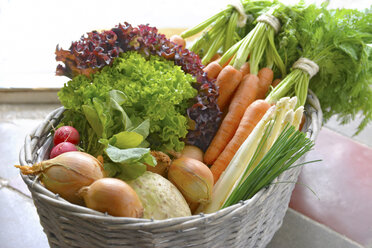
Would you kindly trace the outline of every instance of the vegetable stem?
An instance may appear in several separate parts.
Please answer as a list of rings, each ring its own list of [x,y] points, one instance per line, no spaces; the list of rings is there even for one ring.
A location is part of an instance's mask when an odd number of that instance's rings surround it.
[[[235,55],[238,50],[240,46],[244,41],[244,39],[243,39],[236,43],[225,52],[220,59],[219,64],[222,66],[226,64],[229,60],[229,59]]]
[[[215,54],[218,50],[221,45],[222,45],[223,41],[223,32],[220,32],[214,40],[213,42],[207,51],[207,52],[203,58],[202,57],[202,61],[201,59],[202,64],[207,64],[210,60]]]
[[[300,69],[293,69],[291,73],[286,76],[268,95],[265,100],[270,103],[274,103],[284,96],[291,96],[295,94],[298,99],[297,106],[304,106],[307,96],[308,85],[310,79],[309,74]]]
[[[238,70],[240,69],[243,64],[247,61],[249,55],[250,73],[257,75],[260,66],[263,61],[264,53],[266,56],[266,61],[265,61],[269,68],[276,66],[279,70],[283,78],[286,74],[286,71],[284,63],[278,53],[276,49],[274,41],[275,31],[273,27],[265,22],[259,21],[253,29],[242,39],[234,45],[229,48],[222,56],[220,60],[220,65],[223,66],[231,59],[229,63],[231,65]],[[275,8],[271,8],[267,13],[269,14],[273,12]]]
[[[226,51],[233,45],[234,41],[234,34],[238,19],[239,13],[235,11],[231,14],[226,30],[226,37],[224,45],[224,51]]]
[[[228,7],[228,8],[221,11],[214,15],[208,19],[192,28],[182,32],[180,36],[185,39],[186,38],[190,37],[202,31],[203,30],[219,18],[227,11],[232,7]]]

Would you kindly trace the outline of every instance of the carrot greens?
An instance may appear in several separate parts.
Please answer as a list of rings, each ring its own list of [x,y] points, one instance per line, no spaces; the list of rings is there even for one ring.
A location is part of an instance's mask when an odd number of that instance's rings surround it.
[[[255,27],[241,40],[234,45],[227,51],[223,55],[220,60],[220,64],[223,65],[228,62],[236,68],[239,69],[248,59],[250,66],[250,73],[257,74],[260,66],[264,58],[266,59],[265,64],[271,68],[276,66],[280,72],[281,75],[286,75],[285,65],[284,64],[276,49],[274,39],[275,34],[280,30],[280,21],[275,17],[275,12],[279,9],[280,5],[276,5],[257,18]]]
[[[357,133],[361,131],[372,119],[372,62],[372,49],[370,45],[372,41],[372,12],[346,9],[328,9],[326,3],[320,7],[310,5],[300,11],[300,19],[296,9],[288,8],[282,12],[280,18],[283,24],[282,31],[278,34],[276,42],[279,53],[286,63],[287,69],[291,71],[271,92],[266,99],[270,102],[274,102],[284,96],[298,96],[298,105],[304,105],[309,87],[319,99],[323,112],[325,121],[335,114],[343,125],[354,118],[357,114],[362,113],[364,117],[358,128]],[[314,67],[315,62],[320,72],[311,71]],[[313,62],[304,61],[305,57]],[[302,70],[307,66],[310,70]]]
[[[202,64],[208,64],[211,60],[211,59],[217,52],[224,53],[249,32],[254,26],[253,22],[264,9],[273,5],[275,1],[259,0],[244,0],[236,5],[229,5],[225,8],[203,22],[185,31],[180,36],[185,39],[200,33],[203,32],[201,36],[196,40],[190,48],[190,50],[198,54],[202,59]]]

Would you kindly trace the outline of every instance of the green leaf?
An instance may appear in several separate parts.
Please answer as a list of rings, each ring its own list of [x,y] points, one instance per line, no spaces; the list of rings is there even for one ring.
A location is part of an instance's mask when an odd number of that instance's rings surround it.
[[[125,181],[132,180],[140,176],[145,172],[147,168],[146,165],[140,162],[131,162],[133,163],[125,164],[121,164],[119,165],[120,169],[120,173],[115,176],[120,179]]]
[[[140,148],[147,148],[151,145],[150,144],[147,140],[143,140],[143,142],[137,147]]]
[[[88,122],[93,129],[99,138],[100,137],[101,137],[103,133],[103,126],[101,122],[95,109],[91,106],[87,105],[83,105],[82,108],[85,116]]]
[[[111,90],[109,93],[110,98],[116,101],[119,105],[123,105],[127,99],[127,97],[122,91],[118,90]]]
[[[349,43],[340,43],[342,44],[337,44],[338,49],[339,48],[346,53],[352,58],[355,60],[358,60],[358,53],[360,52],[356,51],[356,47]]]
[[[137,147],[142,143],[144,139],[142,135],[137,133],[133,131],[129,132],[128,131],[124,131],[117,134],[116,134],[110,138],[109,143],[114,146],[121,149],[133,148]]]
[[[115,176],[124,180],[131,180],[143,174],[146,170],[146,165],[155,166],[156,164],[156,160],[151,154],[149,148],[138,148],[120,149],[116,147],[109,144],[105,151],[108,156],[112,162],[114,162],[119,169],[119,173]]]
[[[107,148],[110,142],[108,139],[102,139],[104,138],[100,139],[99,138],[99,143],[103,145],[104,145],[105,148]]]
[[[123,126],[124,130],[126,130],[132,127],[132,123],[130,119],[122,107],[120,103],[121,103],[125,102],[124,98],[125,94],[119,91],[115,90],[114,91],[110,91],[110,106],[113,111],[117,111],[119,114],[119,116],[117,117],[121,122]]]
[[[119,165],[119,164],[114,163],[110,162],[104,162],[103,168],[104,166],[104,170],[106,173],[107,177],[114,177],[118,174],[121,173],[121,169]]]
[[[143,136],[144,139],[146,139],[149,134],[150,124],[150,123],[149,119],[147,119],[142,122],[136,127],[132,129],[128,129],[128,131],[135,132]]]
[[[109,144],[105,151],[108,156],[113,162],[120,163],[127,163],[139,161],[149,161],[148,156],[149,155],[152,157],[150,153],[150,149],[148,148],[137,148],[121,149],[116,147]]]
[[[141,160],[142,162],[147,164],[148,165],[152,166],[156,166],[157,162],[155,158],[150,154],[152,153],[148,153],[144,155]]]
[[[105,112],[105,110],[104,103],[100,100],[97,98],[93,98],[93,103],[94,109],[95,109],[99,120],[103,128],[103,131],[100,136],[104,138],[107,138],[107,129],[108,123],[110,119]]]

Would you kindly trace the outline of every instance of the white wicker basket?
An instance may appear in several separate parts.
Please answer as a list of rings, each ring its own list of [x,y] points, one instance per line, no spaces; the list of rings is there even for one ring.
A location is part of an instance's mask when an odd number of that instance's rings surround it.
[[[108,216],[84,207],[71,204],[43,187],[34,176],[21,176],[30,190],[43,227],[51,247],[89,248],[98,247],[106,248],[117,247],[229,247],[239,248],[264,247],[268,244],[281,225],[288,206],[294,183],[285,183],[273,184],[257,193],[253,198],[211,214],[202,214],[188,217],[159,220],[140,219]],[[26,136],[24,146],[20,153],[20,165],[31,165],[42,160],[46,159],[52,144],[50,133],[51,127],[57,125],[64,110],[63,108],[59,108],[48,115],[43,122],[30,134]],[[322,123],[322,114],[318,99],[311,91],[307,99],[309,104],[305,107],[307,118],[304,128],[311,139],[315,140]],[[296,167],[285,172],[275,180],[281,182],[295,182],[302,167]],[[298,163],[306,159],[302,157]]]

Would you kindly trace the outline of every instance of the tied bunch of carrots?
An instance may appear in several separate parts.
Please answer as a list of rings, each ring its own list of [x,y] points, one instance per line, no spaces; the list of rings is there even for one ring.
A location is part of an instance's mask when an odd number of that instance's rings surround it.
[[[250,74],[250,67],[248,61],[238,70],[230,65],[223,67],[216,61],[213,61],[204,68],[209,77],[215,77],[216,83],[220,90],[220,94],[217,100],[218,105],[224,113],[224,117],[220,127],[204,155],[204,162],[209,165],[214,176],[215,182],[217,181],[230,162],[236,152],[266,112],[271,106],[267,101],[263,100],[268,92],[273,82],[274,73],[271,69],[266,67],[259,70],[258,75]]]
[[[256,24],[242,39],[223,51],[221,57],[218,52],[213,57],[216,59],[207,63],[204,70],[208,78],[215,82],[219,90],[219,95],[216,102],[223,113],[223,120],[217,132],[206,151],[204,155],[204,162],[209,165],[214,177],[216,183],[240,147],[270,107],[271,103],[275,103],[278,99],[271,101],[265,100],[266,96],[273,85],[274,74],[274,70],[280,73],[280,77],[285,77],[286,73],[285,66],[275,47],[274,38],[280,27],[280,23],[273,15],[277,10],[276,6],[268,9],[265,14],[257,17]],[[183,33],[184,38],[188,36]],[[196,27],[190,30],[199,29]],[[277,84],[278,80],[274,82]],[[210,51],[216,51],[212,49]]]
[[[274,172],[281,171],[281,167],[273,158],[283,158],[286,169],[289,161],[294,161],[291,156],[287,156],[287,149],[300,150],[302,155],[312,147],[300,131],[305,120],[303,112],[309,91],[309,85],[323,106],[322,111],[326,120],[334,114],[339,113],[344,124],[358,112],[362,111],[365,117],[358,128],[358,133],[372,118],[371,111],[370,68],[371,48],[366,44],[371,44],[370,25],[371,15],[367,12],[359,12],[355,10],[328,10],[326,3],[320,7],[301,4],[294,6],[287,6],[275,1],[270,3],[257,1],[241,0],[247,14],[255,13],[243,30],[234,26],[236,14],[230,16],[231,8],[182,33],[180,37],[185,39],[196,33],[205,32],[191,46],[198,55],[203,57],[204,71],[209,79],[214,82],[219,90],[217,103],[223,114],[222,123],[206,151],[203,158],[204,163],[210,166],[214,179],[214,186],[211,207],[199,208],[207,212],[220,209],[240,200],[249,199],[256,190],[268,185],[273,177],[266,174],[270,169]],[[257,149],[252,156],[252,143],[265,140],[262,127],[266,121],[269,126],[275,123],[271,131],[266,131],[270,141],[265,149]],[[223,44],[224,28],[236,33],[239,37],[227,46]],[[247,167],[247,163],[252,164],[242,175],[231,176],[237,167]],[[273,150],[269,153],[271,145],[275,143],[279,133],[284,138],[280,141],[286,149],[274,146]],[[265,117],[274,107],[276,113],[272,118]],[[262,3],[260,10],[248,6],[252,2],[256,5]],[[220,189],[226,189],[234,184],[223,197]],[[256,175],[261,174],[262,178],[253,178],[253,169]],[[286,139],[294,135],[296,143]],[[222,22],[223,16],[231,21]],[[286,129],[283,123],[287,123],[291,128]],[[289,101],[291,107],[283,107]],[[254,184],[260,180],[259,186]]]
[[[256,75],[250,72],[250,63],[246,62],[238,69],[229,64],[233,56],[228,62],[221,64],[220,55],[216,54],[211,62],[203,69],[209,79],[214,80],[219,89],[219,95],[216,102],[223,113],[223,120],[217,132],[205,153],[203,159],[205,164],[209,165],[214,177],[214,182],[216,182],[227,167],[237,151],[270,107],[272,105],[264,100],[271,87],[275,87],[281,79],[274,79],[274,74],[273,70],[267,67],[261,68]],[[182,37],[175,35],[171,37],[171,41],[181,46],[185,47],[186,42]]]

